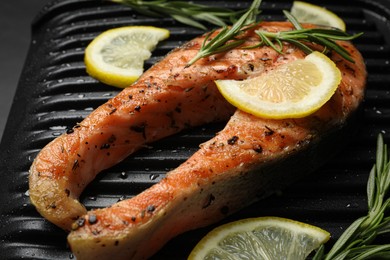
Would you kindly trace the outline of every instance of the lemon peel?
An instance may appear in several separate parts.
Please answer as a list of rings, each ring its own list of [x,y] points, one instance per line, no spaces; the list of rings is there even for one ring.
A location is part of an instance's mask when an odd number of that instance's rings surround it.
[[[330,239],[330,233],[320,228],[304,223],[284,218],[274,217],[260,217],[240,220],[219,226],[207,234],[195,247],[189,255],[189,260],[208,259],[290,259],[296,260],[305,259],[311,252]]]
[[[151,53],[160,41],[168,38],[170,34],[168,30],[161,28],[150,26],[126,26],[108,30],[96,37],[86,48],[84,60],[86,66],[86,70],[89,75],[102,82],[109,85],[121,88],[129,87],[143,72],[144,61],[151,57]]]
[[[305,23],[309,23],[337,28],[343,31],[346,31],[346,27],[345,23],[341,18],[331,11],[322,7],[309,3],[301,1],[294,1],[290,13],[295,17],[296,17],[299,22]]]
[[[318,52],[313,52],[302,59],[281,65],[273,70],[264,73],[259,76],[241,81],[239,80],[216,80],[215,82],[219,90],[222,94],[231,104],[244,111],[259,117],[278,119],[289,118],[301,118],[315,112],[329,100],[335,92],[341,80],[341,74],[335,63],[322,53]]]

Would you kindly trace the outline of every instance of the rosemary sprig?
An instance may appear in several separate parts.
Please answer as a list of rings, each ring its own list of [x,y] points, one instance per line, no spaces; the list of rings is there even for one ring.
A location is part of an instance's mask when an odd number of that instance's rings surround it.
[[[129,6],[134,10],[142,14],[153,17],[160,17],[169,16],[181,23],[204,30],[208,29],[200,22],[207,22],[220,27],[226,26],[227,23],[231,23],[237,20],[239,16],[244,12],[240,11],[236,11],[226,8],[213,7],[205,5],[197,4],[185,1],[152,0],[148,1],[138,0],[111,0],[111,1]]]
[[[256,31],[261,40],[260,44],[256,46],[266,45],[271,47],[282,54],[282,42],[288,42],[298,47],[308,54],[314,51],[310,46],[310,44],[315,43],[325,47],[324,51],[332,50],[336,52],[345,59],[351,62],[354,62],[347,50],[337,43],[336,40],[345,41],[352,40],[362,35],[362,33],[351,35],[339,30],[334,29],[320,28],[304,29],[294,16],[287,11],[283,11],[287,18],[294,26],[295,30],[278,32],[274,33],[261,30]]]
[[[236,37],[250,27],[246,27],[256,22],[256,16],[260,13],[259,8],[262,0],[254,0],[248,10],[242,15],[240,19],[235,22],[231,27],[224,26],[222,29],[214,38],[209,41],[209,38],[213,31],[208,34],[205,39],[199,51],[195,57],[187,64],[187,67],[190,66],[198,60],[211,55],[228,51],[237,47],[246,41],[243,39],[237,39]]]
[[[256,18],[260,11],[261,0],[254,0],[246,12],[240,11],[235,11],[225,8],[214,7],[183,1],[155,0],[109,0],[111,1],[129,6],[134,10],[148,16],[160,17],[169,16],[178,21],[187,25],[206,30],[206,27],[199,21],[211,23],[223,28],[214,38],[209,39],[213,32],[209,33],[205,39],[198,53],[186,66],[190,66],[198,60],[205,57],[215,54],[225,52],[238,47],[244,43],[245,39],[239,39],[238,36],[257,22]],[[274,33],[260,30],[256,31],[260,39],[260,43],[251,48],[267,45],[271,47],[282,55],[282,42],[288,42],[298,47],[308,54],[314,51],[310,46],[314,43],[324,47],[324,52],[333,50],[350,62],[354,62],[347,50],[335,41],[348,41],[359,37],[362,33],[351,35],[338,30],[323,28],[304,29],[297,20],[287,11],[283,11],[288,19],[294,26],[295,30]],[[226,24],[227,22],[234,23],[230,28]]]
[[[390,244],[376,245],[371,244],[378,235],[382,235],[390,232],[390,217],[388,213],[390,209],[390,199],[388,194],[390,187],[390,163],[387,145],[384,144],[383,137],[380,133],[377,140],[376,163],[373,167],[370,173],[367,186],[368,206],[368,214],[358,219],[349,226],[336,242],[328,253],[324,255],[324,245],[314,256],[313,260],[334,260],[351,259],[355,260],[374,259],[379,259],[382,257],[389,257],[390,253]]]

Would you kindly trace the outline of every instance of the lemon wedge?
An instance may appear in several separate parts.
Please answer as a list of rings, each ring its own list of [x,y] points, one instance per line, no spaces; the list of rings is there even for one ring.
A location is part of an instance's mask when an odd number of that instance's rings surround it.
[[[222,94],[231,104],[244,111],[259,117],[279,119],[288,118],[297,118],[304,117],[316,111],[330,99],[336,90],[341,80],[341,73],[334,63],[326,56],[319,52],[313,52],[302,59],[281,65],[273,70],[266,72],[259,76],[241,81],[237,80],[215,80],[216,84],[219,90]]]
[[[209,233],[198,243],[190,254],[188,260],[213,259],[266,259],[268,260],[291,259],[297,260],[304,259],[314,250],[330,239],[330,234],[326,231],[320,228],[304,223],[283,218],[273,217],[260,217],[241,220],[229,223],[216,228]]]
[[[84,60],[86,67],[87,73],[91,76],[102,82],[112,86],[123,88],[133,84],[143,72],[144,61],[151,57],[151,51],[153,51],[159,42],[169,37],[169,30],[150,26],[128,26],[107,30],[98,36],[86,47]]]
[[[338,16],[334,13],[322,7],[308,3],[300,1],[294,1],[290,13],[295,17],[296,17],[299,22],[308,23],[333,27],[344,31],[346,30],[346,26],[343,20]]]

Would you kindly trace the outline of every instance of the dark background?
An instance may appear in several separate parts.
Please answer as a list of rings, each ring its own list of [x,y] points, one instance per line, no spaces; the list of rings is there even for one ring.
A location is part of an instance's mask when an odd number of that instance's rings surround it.
[[[0,73],[0,138],[1,138],[4,130],[14,95],[19,79],[30,43],[31,28],[31,23],[37,13],[49,0],[2,0],[0,3]]]

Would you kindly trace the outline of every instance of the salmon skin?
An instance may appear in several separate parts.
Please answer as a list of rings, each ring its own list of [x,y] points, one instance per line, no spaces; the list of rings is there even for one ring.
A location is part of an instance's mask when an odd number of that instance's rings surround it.
[[[303,52],[288,44],[284,45],[284,56],[268,47],[250,49],[238,48],[223,54],[214,55],[200,60],[189,67],[185,66],[196,54],[205,38],[201,36],[176,49],[142,75],[138,81],[101,106],[69,132],[52,141],[38,154],[31,167],[29,180],[31,201],[45,218],[65,230],[72,230],[68,236],[68,243],[77,259],[145,259],[153,255],[170,239],[183,232],[211,224],[267,195],[276,187],[287,185],[305,170],[312,170],[328,156],[320,152],[321,145],[328,143],[329,136],[336,136],[347,124],[348,120],[356,111],[364,96],[366,73],[364,62],[358,50],[349,42],[339,43],[349,51],[355,63],[346,61],[333,52],[330,56],[342,73],[342,80],[334,96],[315,113],[304,118],[276,120],[259,118],[235,109],[222,98],[214,83],[215,79],[243,79],[260,75],[280,65],[306,57]],[[80,194],[99,172],[119,162],[148,143],[178,132],[186,128],[228,119],[227,126],[212,139],[200,145],[200,149],[181,165],[167,174],[163,180],[133,198],[121,201],[108,208],[88,211],[78,200]],[[263,22],[243,35],[247,46],[252,46],[259,41],[253,30],[285,31],[293,28],[289,22]]]

